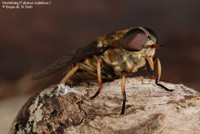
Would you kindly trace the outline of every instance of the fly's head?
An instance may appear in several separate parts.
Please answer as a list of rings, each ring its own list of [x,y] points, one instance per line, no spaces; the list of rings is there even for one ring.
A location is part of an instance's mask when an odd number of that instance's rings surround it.
[[[156,49],[159,48],[159,45],[157,44],[158,40],[156,35],[153,30],[150,29],[145,27],[139,27],[131,29],[125,34],[125,35],[122,41],[122,48],[129,52],[130,53],[135,54],[133,55],[138,55],[140,57],[144,57],[149,56],[153,57],[155,54]]]

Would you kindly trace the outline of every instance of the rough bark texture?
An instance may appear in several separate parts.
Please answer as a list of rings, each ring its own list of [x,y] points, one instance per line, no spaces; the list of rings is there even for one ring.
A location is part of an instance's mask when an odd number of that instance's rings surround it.
[[[142,133],[155,134],[159,133],[166,134],[172,133],[177,134],[189,133],[192,134],[200,132],[200,97],[199,93],[181,84],[173,84],[161,82],[166,86],[174,90],[173,92],[169,92],[159,87],[154,84],[155,81],[150,79],[145,79],[142,77],[135,78],[126,78],[126,92],[127,96],[126,111],[124,115],[120,115],[122,101],[121,86],[121,79],[112,82],[104,83],[102,91],[99,96],[92,100],[88,99],[94,94],[98,87],[97,83],[81,83],[80,85],[72,87],[65,86],[61,87],[62,85],[57,89],[51,88],[47,88],[29,100],[21,110],[13,124],[10,133],[68,133],[73,134],[77,133],[88,134],[100,133],[105,134],[109,133],[110,134],[114,133],[123,134]]]

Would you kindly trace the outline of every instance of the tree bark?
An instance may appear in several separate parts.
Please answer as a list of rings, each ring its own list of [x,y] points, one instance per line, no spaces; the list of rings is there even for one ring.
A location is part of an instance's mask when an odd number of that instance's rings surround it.
[[[74,134],[78,133],[87,134],[94,134],[98,133],[103,134],[111,134],[115,133],[120,134],[138,134],[142,133],[155,134],[159,133],[166,134],[172,133],[175,134],[179,134],[187,133],[194,134],[200,132],[200,96],[198,92],[181,84],[161,83],[169,88],[175,90],[172,92],[167,91],[155,85],[155,81],[151,79],[146,79],[142,77],[135,78],[127,78],[125,86],[127,98],[125,115],[120,115],[122,102],[121,85],[121,79],[110,82],[104,83],[101,93],[95,99],[91,100],[89,99],[99,87],[96,83],[89,82],[81,83],[72,87],[61,85],[56,89],[52,87],[46,89],[31,98],[23,107],[16,118],[11,129],[10,133],[67,133]]]

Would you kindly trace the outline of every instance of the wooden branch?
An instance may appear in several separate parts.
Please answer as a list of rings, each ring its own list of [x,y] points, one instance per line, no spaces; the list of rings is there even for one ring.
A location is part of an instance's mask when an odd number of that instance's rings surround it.
[[[96,83],[81,83],[80,85],[70,88],[69,86],[59,85],[59,88],[55,90],[51,87],[44,90],[35,96],[32,97],[24,106],[19,113],[12,126],[10,133],[71,133],[94,134],[98,133],[103,134],[110,134],[115,133],[122,134],[143,133],[154,134],[161,133],[165,134],[174,133],[178,134],[187,133],[200,133],[200,96],[198,92],[181,84],[161,83],[171,89],[176,89],[172,92],[167,91],[155,85],[155,81],[150,79],[145,79],[141,76],[136,78],[126,78],[126,91],[127,97],[126,110],[124,115],[120,115],[122,102],[121,86],[121,80],[116,80],[112,82],[103,83],[102,91],[99,96],[92,100],[89,99],[99,87]]]

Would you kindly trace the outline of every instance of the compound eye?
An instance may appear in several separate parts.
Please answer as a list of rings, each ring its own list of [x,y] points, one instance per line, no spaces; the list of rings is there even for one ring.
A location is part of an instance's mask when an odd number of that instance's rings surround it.
[[[130,31],[125,35],[125,36],[122,43],[123,48],[129,51],[139,51],[144,48],[144,47],[148,40],[148,38],[145,34],[141,29],[134,29]]]

